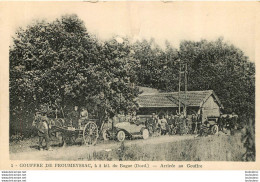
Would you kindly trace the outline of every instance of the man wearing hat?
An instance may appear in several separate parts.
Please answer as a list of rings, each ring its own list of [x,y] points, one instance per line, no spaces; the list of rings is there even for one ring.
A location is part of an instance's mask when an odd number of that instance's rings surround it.
[[[197,129],[197,118],[194,113],[193,115],[192,113],[192,119],[191,117],[192,121],[192,133],[195,134]]]
[[[161,133],[162,135],[166,135],[167,131],[167,121],[164,116],[163,114],[162,117],[160,120]]]
[[[151,136],[154,132],[156,128],[156,117],[155,113],[152,113],[152,117],[148,119],[147,119],[145,124],[149,131],[149,132]]]
[[[80,128],[82,124],[83,121],[88,119],[88,110],[84,107],[82,107],[82,109],[80,113],[80,119],[78,121],[78,128]]]
[[[234,135],[234,131],[236,127],[237,121],[237,117],[236,117],[234,112],[233,111],[230,119],[230,129],[231,135]]]
[[[186,119],[183,112],[182,111],[179,117],[179,134],[182,135],[185,133],[186,121]]]
[[[46,150],[50,151],[51,150],[52,150],[50,146],[49,131],[49,129],[51,126],[49,122],[49,120],[46,115],[48,113],[45,111],[39,112],[37,111],[35,115],[35,118],[32,125],[35,126],[38,131],[39,141],[39,150],[43,150],[43,142],[45,139],[46,146]]]
[[[70,123],[69,124],[69,125],[74,127],[77,128],[78,128],[78,124],[79,116],[78,106],[75,106],[73,111],[68,114]]]

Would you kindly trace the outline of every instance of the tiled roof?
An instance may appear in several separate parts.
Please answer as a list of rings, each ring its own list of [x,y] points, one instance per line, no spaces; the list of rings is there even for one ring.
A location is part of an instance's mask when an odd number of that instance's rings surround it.
[[[158,90],[153,88],[147,87],[138,86],[140,92],[142,92],[142,95],[146,94],[150,94],[155,93],[153,94],[158,93],[160,92]]]
[[[177,105],[168,98],[166,96],[159,94],[153,94],[149,95],[140,95],[137,100],[139,105],[139,107],[177,107]]]
[[[167,93],[157,93],[151,94],[139,95],[137,100],[138,100],[139,107],[178,107],[178,92],[169,92]],[[220,106],[223,107],[215,94],[213,90],[207,90],[203,91],[187,91],[186,95],[186,99],[184,92],[180,92],[180,101],[182,105],[186,103],[187,106],[199,106],[205,102],[208,97],[213,94],[214,97],[217,101]]]

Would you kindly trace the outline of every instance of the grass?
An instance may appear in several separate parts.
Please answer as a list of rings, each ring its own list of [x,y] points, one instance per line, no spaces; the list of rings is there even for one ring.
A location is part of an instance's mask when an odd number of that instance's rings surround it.
[[[150,145],[140,146],[137,145],[125,146],[122,144],[118,149],[114,149],[110,152],[100,151],[102,152],[95,152],[88,156],[86,160],[105,160],[109,161],[113,160],[134,161],[242,161],[242,157],[245,152],[245,150],[241,141],[241,134],[237,134],[233,136],[220,135],[220,136],[199,137],[195,139],[189,140],[180,141],[171,143],[166,143],[154,145]]]
[[[218,136],[199,137],[195,138],[171,142],[165,143],[159,143],[155,144],[151,143],[142,145],[138,144],[125,145],[124,143],[118,144],[106,151],[102,150],[88,149],[84,146],[70,146],[63,149],[61,148],[56,148],[59,152],[53,156],[48,156],[48,160],[54,159],[57,160],[72,160],[95,161],[116,161],[120,160],[125,161],[243,161],[243,155],[246,151],[241,140],[241,133],[237,133],[233,136],[222,134]],[[38,137],[18,142],[10,142],[10,153],[16,154],[22,151],[25,152],[36,152],[35,155],[39,155],[39,157],[43,157],[37,152],[37,147]],[[52,140],[52,144],[59,143]],[[113,143],[111,140],[107,143]],[[67,154],[71,153],[71,155]]]

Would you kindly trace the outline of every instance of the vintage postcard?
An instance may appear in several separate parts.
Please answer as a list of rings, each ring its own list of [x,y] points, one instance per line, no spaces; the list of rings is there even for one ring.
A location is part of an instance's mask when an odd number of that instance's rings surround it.
[[[259,170],[259,135],[258,114],[257,69],[259,54],[259,2],[137,2],[114,2],[0,2],[1,65],[0,124],[0,170],[40,170],[44,169],[65,170],[77,169],[84,170],[119,170],[133,169],[142,170],[156,169],[163,170],[203,170],[208,169]]]

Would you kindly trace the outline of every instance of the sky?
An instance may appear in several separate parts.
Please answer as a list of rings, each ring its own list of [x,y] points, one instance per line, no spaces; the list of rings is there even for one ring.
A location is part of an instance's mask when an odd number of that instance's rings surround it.
[[[8,18],[8,22],[2,15],[0,21],[4,21],[6,25],[9,29],[10,35],[13,35],[18,26],[26,26],[36,19],[45,19],[50,21],[65,14],[76,14],[84,21],[88,31],[96,35],[101,39],[105,40],[117,35],[122,36],[128,36],[134,40],[138,40],[154,38],[159,45],[163,46],[167,39],[175,48],[179,48],[179,43],[183,40],[189,40],[198,41],[202,39],[213,40],[222,37],[227,41],[239,48],[249,57],[250,61],[255,62],[256,36],[256,17],[258,4],[255,2],[247,3],[243,2],[205,2],[203,3],[191,2],[107,2],[89,3],[91,2],[55,2],[39,2],[35,3],[31,2],[9,3],[4,4],[0,5],[0,10],[6,10],[5,14]]]

